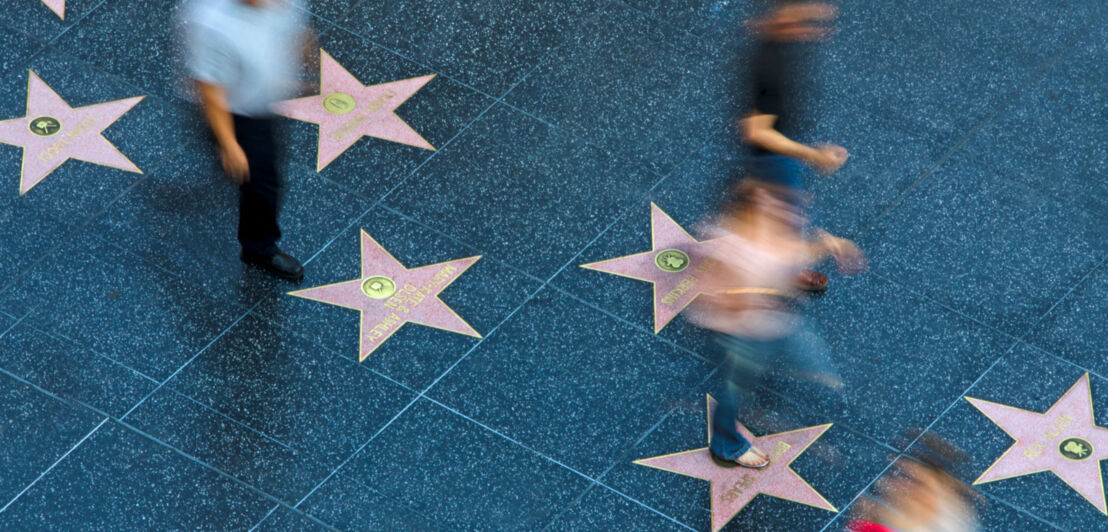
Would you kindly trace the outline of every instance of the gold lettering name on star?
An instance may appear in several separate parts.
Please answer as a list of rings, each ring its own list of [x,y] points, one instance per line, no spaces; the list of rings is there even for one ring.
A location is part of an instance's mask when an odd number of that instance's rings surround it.
[[[44,162],[50,161],[61,154],[62,150],[68,146],[75,140],[90,130],[98,121],[93,117],[89,116],[84,119],[80,122],[72,129],[61,136],[52,144],[43,150],[37,157]]]
[[[661,299],[661,303],[668,306],[672,306],[683,296],[695,287],[701,276],[717,263],[712,259],[705,259],[695,270],[684,278],[671,290]]]
[[[1029,444],[1023,451],[1023,455],[1029,459],[1034,459],[1041,455],[1048,446],[1050,441],[1060,436],[1063,430],[1069,426],[1074,420],[1069,414],[1062,414],[1055,420],[1053,424],[1042,433],[1037,440]]]
[[[436,293],[438,289],[446,284],[458,275],[458,267],[451,265],[445,265],[423,286],[418,286],[408,283],[397,289],[396,293],[384,303],[386,307],[394,311],[369,330],[367,334],[369,340],[375,343],[381,341],[392,330],[402,325],[405,321],[399,316],[411,313],[430,296]]]
[[[335,140],[342,140],[347,137],[365,122],[369,120],[370,116],[366,114],[359,114],[330,135]],[[378,112],[388,101],[396,97],[395,91],[390,90],[382,94],[378,98],[366,105],[370,113]]]

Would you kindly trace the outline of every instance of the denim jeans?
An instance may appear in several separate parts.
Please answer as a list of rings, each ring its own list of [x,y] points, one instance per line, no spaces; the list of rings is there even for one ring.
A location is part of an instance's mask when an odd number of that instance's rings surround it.
[[[750,449],[750,442],[739,433],[736,424],[741,409],[753,400],[757,388],[771,374],[787,375],[828,384],[838,381],[838,374],[829,360],[827,345],[806,322],[801,321],[795,330],[786,336],[770,339],[758,339],[744,338],[717,333],[714,340],[723,354],[722,369],[726,378],[726,388],[719,397],[711,428],[710,449],[715,455],[728,460],[734,460]]]

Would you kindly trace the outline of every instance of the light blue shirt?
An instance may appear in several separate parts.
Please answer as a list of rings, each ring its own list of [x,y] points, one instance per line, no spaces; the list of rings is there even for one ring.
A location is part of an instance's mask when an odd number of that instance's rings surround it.
[[[300,7],[303,0],[267,0],[259,5],[251,5],[241,0],[187,0],[183,12],[183,22],[187,53],[187,70],[193,79],[223,87],[231,113],[249,116],[263,116],[270,113],[272,105],[293,95],[300,64],[300,52],[306,32],[307,15]]]

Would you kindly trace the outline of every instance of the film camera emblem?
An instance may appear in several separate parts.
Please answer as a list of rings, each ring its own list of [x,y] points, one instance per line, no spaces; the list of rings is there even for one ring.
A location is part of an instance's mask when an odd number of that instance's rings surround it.
[[[62,129],[60,121],[55,118],[47,116],[42,116],[31,120],[28,127],[33,134],[40,136],[47,137],[52,136]]]

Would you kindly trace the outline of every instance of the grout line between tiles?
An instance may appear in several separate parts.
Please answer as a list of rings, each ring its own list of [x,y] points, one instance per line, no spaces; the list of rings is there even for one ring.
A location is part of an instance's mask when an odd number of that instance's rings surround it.
[[[1090,33],[1093,27],[1108,10],[1103,10],[1101,15],[1075,32],[1069,41],[1031,73],[1027,78],[1008,94],[1004,98],[990,113],[979,121],[959,140],[949,149],[928,169],[915,181],[903,190],[893,201],[856,235],[857,239],[861,239],[875,229],[891,212],[902,204],[912,192],[921,187],[932,175],[979,132],[994,121],[996,117],[1018,99],[1023,92],[1034,83],[1039,81],[1044,73],[1079,41]]]
[[[102,427],[110,418],[105,417],[96,426],[37,477],[6,504],[0,510],[0,514],[5,511],[38,482],[53,470],[59,464],[90,437]]]
[[[621,493],[605,485],[597,479],[537,450],[470,417],[453,408],[430,397],[424,396],[424,399],[446,410],[527,451],[569,471],[582,478],[591,481],[591,485],[598,485],[606,488],[658,514],[686,528],[687,526],[673,518],[643,503]]]
[[[419,399],[424,398],[426,393],[454,367],[480,346],[486,339],[494,335],[497,330],[529,302],[539,290],[529,296],[514,310],[470,348],[459,360],[421,392],[356,450],[297,502],[293,507],[297,508],[343,468],[347,464],[353,459],[379,435],[384,432],[387,428],[416,403]]]
[[[180,367],[164,380],[153,390],[142,399],[123,415],[119,418],[122,421],[147,400],[156,393],[178,374],[191,364],[190,363],[203,354],[215,343],[225,335],[260,305],[261,301],[259,301],[248,310],[236,319],[215,337],[211,339],[208,343]]]
[[[236,425],[260,436],[266,440],[276,444],[289,451],[295,454],[299,454],[287,444],[232,417],[218,410],[200,402],[189,396],[169,388],[169,392],[186,400],[194,404],[203,409],[215,414],[220,417],[227,420]]]
[[[291,507],[297,509],[320,488],[330,480],[335,475],[348,463],[353,459],[378,436],[390,427],[393,423],[413,406],[423,395],[419,395],[414,398],[403,408],[381,427],[364,443],[317,484],[306,494]]]

